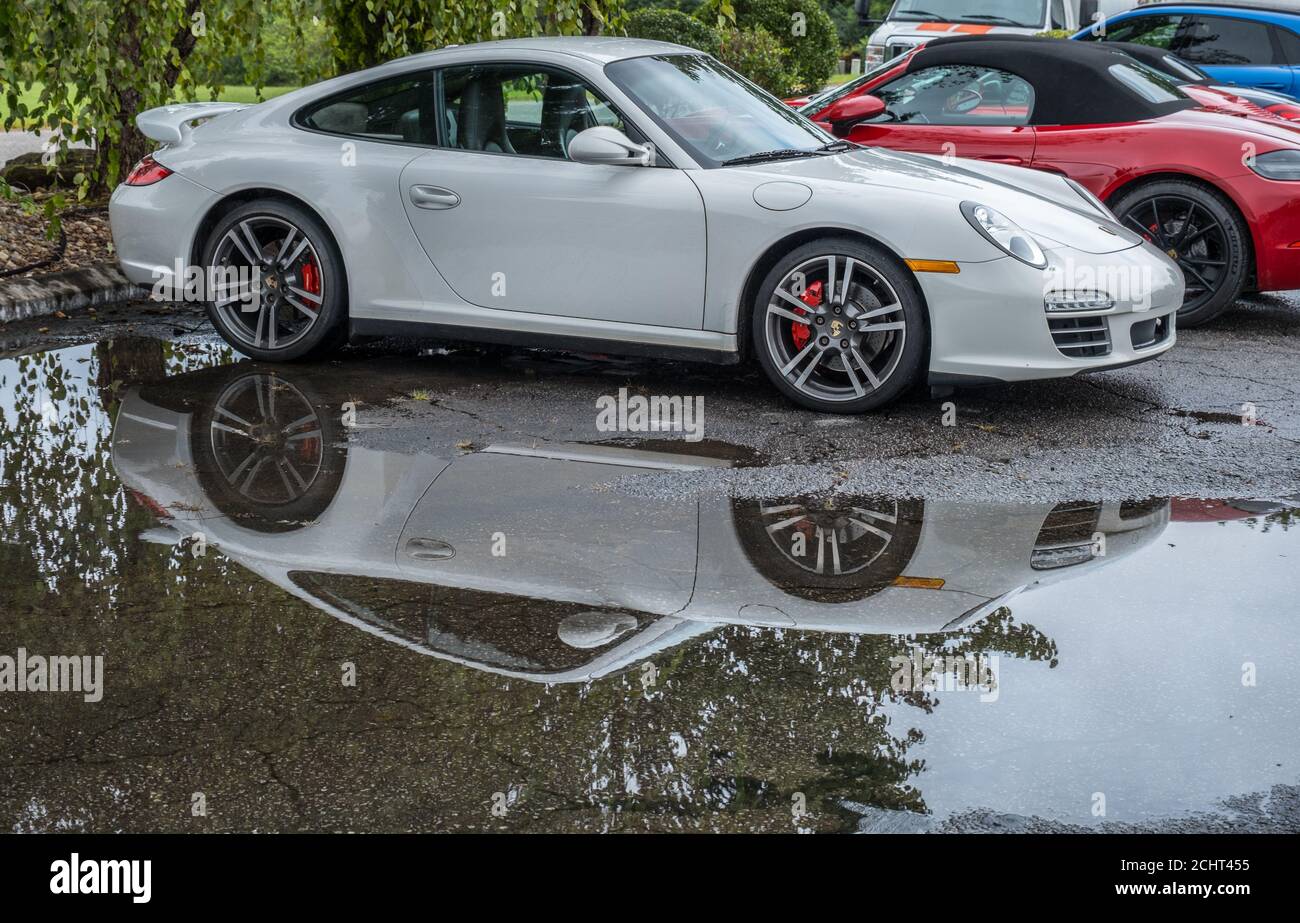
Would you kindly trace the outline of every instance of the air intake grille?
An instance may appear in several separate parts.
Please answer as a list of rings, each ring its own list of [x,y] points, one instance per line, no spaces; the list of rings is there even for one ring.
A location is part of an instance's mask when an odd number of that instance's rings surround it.
[[[1134,349],[1143,349],[1159,344],[1167,338],[1172,327],[1170,323],[1170,316],[1163,316],[1133,324],[1130,330],[1131,342]]]
[[[1093,538],[1099,523],[1101,506],[1097,503],[1081,502],[1060,503],[1047,515],[1036,539],[1031,558],[1031,567],[1035,570],[1049,570],[1083,563],[1095,557]]]
[[[1112,351],[1107,317],[1094,316],[1088,317],[1048,318],[1048,324],[1056,347],[1062,354],[1072,358],[1084,358],[1108,355]]]

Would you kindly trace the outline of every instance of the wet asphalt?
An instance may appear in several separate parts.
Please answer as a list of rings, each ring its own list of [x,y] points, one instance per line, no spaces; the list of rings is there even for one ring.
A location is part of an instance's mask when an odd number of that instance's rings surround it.
[[[773,390],[757,369],[508,349],[444,348],[438,342],[381,341],[350,349],[328,365],[326,401],[359,407],[356,440],[380,449],[417,451],[501,442],[576,442],[684,439],[684,434],[603,432],[598,425],[597,401],[619,394],[680,396],[703,402],[703,438],[764,462],[690,472],[670,472],[616,485],[620,489],[671,496],[724,492],[736,496],[782,496],[791,491],[991,500],[1081,497],[1124,499],[1154,496],[1267,497],[1293,495],[1300,487],[1300,293],[1250,296],[1209,328],[1180,331],[1178,345],[1159,359],[1129,368],[1050,381],[967,389],[937,398],[922,389],[878,413],[856,416],[818,414],[794,407]],[[218,343],[208,321],[193,308],[138,304],[101,310],[97,315],[32,321],[0,327],[0,354],[9,355],[114,336],[149,335],[179,342]]]

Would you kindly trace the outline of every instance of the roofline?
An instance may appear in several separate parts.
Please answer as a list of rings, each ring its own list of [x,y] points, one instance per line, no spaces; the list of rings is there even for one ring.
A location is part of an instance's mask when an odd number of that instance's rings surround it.
[[[1300,17],[1300,2],[1294,7],[1275,6],[1266,3],[1248,2],[1244,0],[1216,0],[1204,2],[1179,2],[1179,0],[1155,0],[1113,15],[1111,19],[1156,8],[1182,7],[1228,14],[1236,11],[1280,14]]]

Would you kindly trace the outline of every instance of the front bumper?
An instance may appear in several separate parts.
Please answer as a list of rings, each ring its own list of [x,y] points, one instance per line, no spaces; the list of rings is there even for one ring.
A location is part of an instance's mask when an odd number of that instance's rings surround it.
[[[122,271],[131,281],[142,285],[172,287],[180,281],[175,278],[177,267],[183,272],[190,262],[191,248],[199,222],[219,198],[217,194],[174,173],[158,182],[148,186],[119,185],[111,196],[109,207],[112,238]]]
[[[1219,179],[1225,191],[1241,208],[1249,226],[1253,244],[1256,284],[1259,291],[1280,291],[1300,288],[1300,182],[1270,180],[1249,172],[1239,176]]]
[[[1166,351],[1175,344],[1175,316],[1184,296],[1184,279],[1177,267],[1147,244],[1108,254],[1092,254],[1063,247],[1047,251],[1049,268],[1039,271],[1010,257],[975,263],[961,263],[959,274],[917,273],[917,277],[929,307],[931,323],[930,380],[936,384],[966,381],[1020,381],[1071,376],[1085,371],[1114,368],[1145,361]],[[1049,314],[1044,307],[1045,292],[1065,285],[1076,289],[1105,291],[1115,303],[1107,310]]]

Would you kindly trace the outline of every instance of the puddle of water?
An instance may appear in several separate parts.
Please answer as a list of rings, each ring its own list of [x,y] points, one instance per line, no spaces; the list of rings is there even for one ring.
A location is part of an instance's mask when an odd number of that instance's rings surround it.
[[[103,700],[62,693],[0,693],[0,717],[21,744],[0,756],[0,821],[14,829],[622,829],[825,830],[926,828],[971,808],[1085,824],[1155,822],[1297,779],[1295,585],[1290,566],[1300,549],[1290,502],[1162,499],[1131,503],[972,503],[875,497],[645,498],[606,488],[617,476],[762,462],[751,453],[681,440],[577,444],[501,440],[467,452],[360,444],[342,402],[359,395],[372,404],[410,394],[428,367],[391,361],[269,371],[213,346],[176,347],[141,338],[0,360],[0,654],[104,656]],[[212,813],[192,818],[192,793],[203,792]]]

